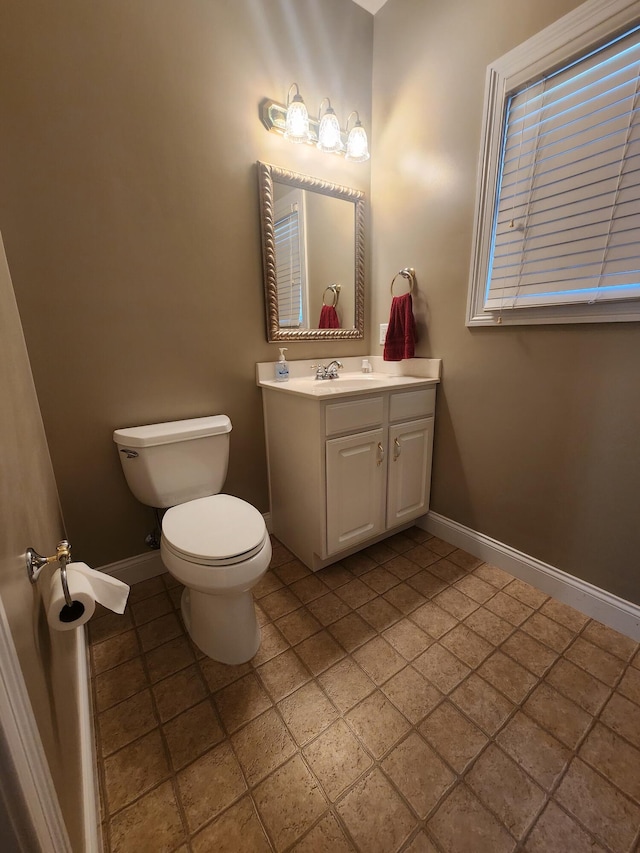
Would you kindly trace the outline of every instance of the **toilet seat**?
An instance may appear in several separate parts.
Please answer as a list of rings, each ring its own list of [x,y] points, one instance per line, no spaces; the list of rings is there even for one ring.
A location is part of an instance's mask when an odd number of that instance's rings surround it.
[[[244,501],[230,495],[219,494],[194,500],[172,507],[165,513],[162,523],[163,546],[180,559],[203,566],[222,567],[249,560],[263,549],[268,536],[264,519],[257,509]]]

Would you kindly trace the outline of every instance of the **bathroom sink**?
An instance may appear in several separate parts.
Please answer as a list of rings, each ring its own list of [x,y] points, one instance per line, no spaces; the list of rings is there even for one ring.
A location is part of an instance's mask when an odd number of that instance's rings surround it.
[[[327,390],[328,393],[343,393],[349,390],[357,391],[360,390],[370,390],[372,386],[381,383],[388,383],[390,378],[388,375],[372,373],[340,373],[336,379],[328,380],[312,380],[318,384],[336,386]]]
[[[366,357],[341,356],[339,360],[343,365],[335,379],[317,380],[315,375],[318,367],[318,360],[289,360],[290,375],[288,381],[276,381],[274,377],[274,362],[263,362],[256,365],[256,383],[264,389],[319,400],[331,398],[369,394],[397,389],[406,390],[435,386],[440,380],[441,360],[417,358],[395,363],[385,362],[381,356],[370,355]],[[366,374],[360,368],[362,363],[369,361],[374,371]],[[331,364],[330,359],[323,359],[324,365]]]
[[[292,377],[286,382],[280,382],[269,380],[260,381],[259,385],[283,392],[318,398],[355,394],[370,393],[376,391],[416,385],[434,384],[437,380],[422,377],[398,376],[381,373],[344,372],[339,374],[337,378],[329,380],[316,380],[314,376]]]
[[[390,377],[388,374],[376,373],[350,372],[352,373],[339,373],[337,381],[344,382],[373,382],[388,381]],[[337,380],[321,380],[324,381],[335,381]]]

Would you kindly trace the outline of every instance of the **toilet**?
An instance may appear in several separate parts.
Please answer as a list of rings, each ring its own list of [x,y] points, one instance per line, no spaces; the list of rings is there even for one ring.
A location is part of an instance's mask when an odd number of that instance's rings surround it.
[[[184,586],[181,603],[182,615],[189,635],[206,656],[226,664],[240,664],[252,658],[260,646],[260,634],[251,590],[267,571],[271,558],[271,544],[264,520],[259,511],[243,500],[220,493],[227,474],[231,421],[225,414],[116,430],[113,435],[129,488],[140,503],[157,508],[167,508],[162,521],[161,558],[168,571]]]

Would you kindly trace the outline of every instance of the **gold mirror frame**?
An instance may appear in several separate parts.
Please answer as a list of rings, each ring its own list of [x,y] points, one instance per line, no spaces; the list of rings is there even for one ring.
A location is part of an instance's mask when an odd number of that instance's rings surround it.
[[[269,342],[290,341],[364,339],[364,299],[365,283],[364,260],[364,192],[293,172],[262,162],[258,162],[265,299],[266,309],[267,337]],[[354,204],[354,258],[355,262],[354,291],[354,329],[284,329],[279,327],[274,222],[274,180],[280,183],[345,200]]]

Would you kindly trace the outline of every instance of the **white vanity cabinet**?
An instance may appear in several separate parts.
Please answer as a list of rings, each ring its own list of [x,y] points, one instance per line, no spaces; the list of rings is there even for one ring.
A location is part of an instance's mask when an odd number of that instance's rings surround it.
[[[385,530],[385,499],[386,471],[383,467],[385,438],[383,429],[371,431],[329,440],[326,444],[327,553],[332,554],[344,550],[380,534]]]
[[[436,392],[433,383],[426,387],[317,399],[263,389],[271,501],[272,524],[274,535],[312,569],[321,568],[409,524],[428,511]]]
[[[416,421],[389,426],[389,452],[387,494],[387,527],[393,527],[425,514],[428,510],[429,502],[433,437],[433,416]]]

